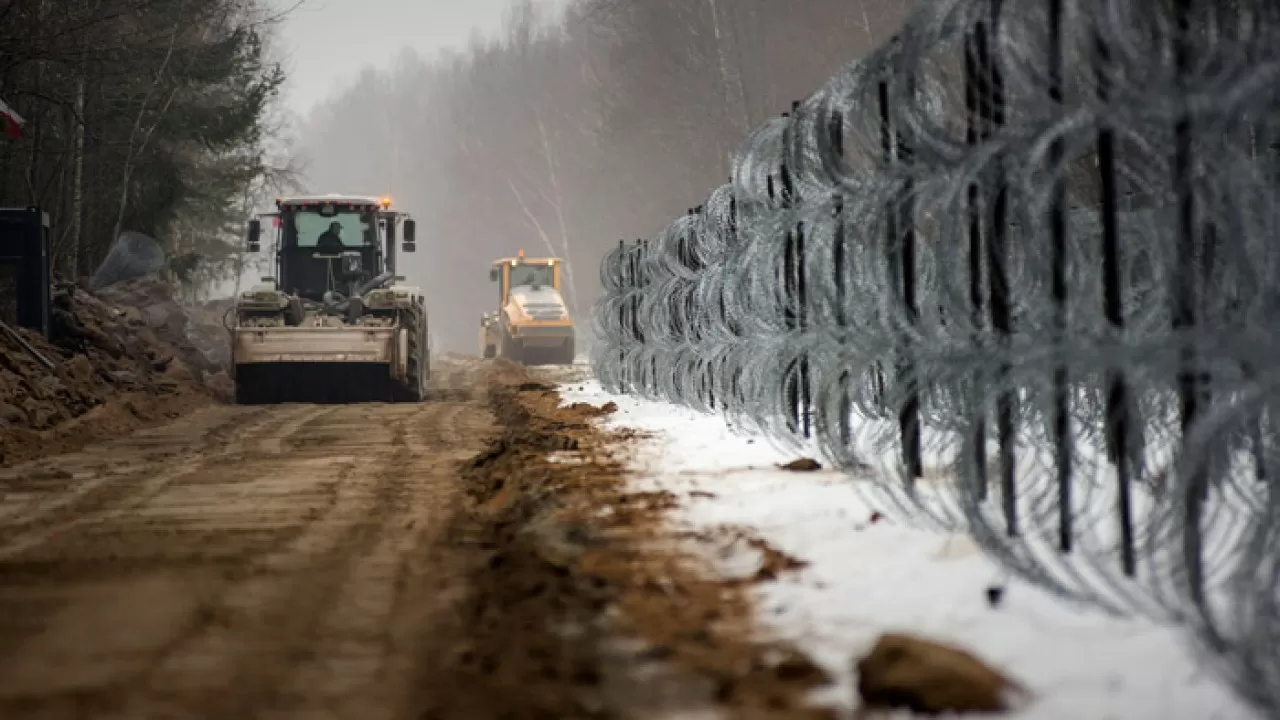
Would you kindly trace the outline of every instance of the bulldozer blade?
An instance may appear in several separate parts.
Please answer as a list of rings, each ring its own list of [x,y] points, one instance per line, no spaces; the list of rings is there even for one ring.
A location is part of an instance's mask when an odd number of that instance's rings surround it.
[[[391,377],[388,365],[384,363],[257,363],[236,366],[236,404],[251,405],[296,403],[317,404],[383,403],[396,401],[399,386]]]

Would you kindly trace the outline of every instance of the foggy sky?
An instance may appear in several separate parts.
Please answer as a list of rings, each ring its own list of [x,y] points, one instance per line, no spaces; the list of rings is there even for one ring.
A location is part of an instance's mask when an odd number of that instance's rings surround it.
[[[399,52],[408,48],[426,57],[445,48],[464,48],[475,31],[488,35],[499,29],[508,0],[272,0],[279,9],[286,10],[302,3],[289,14],[282,29],[279,49],[290,77],[285,97],[288,107],[305,116],[314,105],[338,93],[355,78],[365,66],[388,67]],[[538,0],[547,4],[560,5],[559,0]]]
[[[575,9],[562,24],[541,0],[522,0],[541,7],[503,22],[508,0],[358,0],[364,6],[401,6],[405,11],[391,20],[402,42],[374,42],[367,55],[331,60],[323,55],[305,68],[299,96],[326,100],[302,124],[298,149],[309,192],[388,193],[398,207],[418,219],[419,252],[403,256],[397,271],[426,294],[435,349],[477,353],[479,317],[496,309],[497,294],[487,275],[490,262],[524,249],[563,258],[566,271],[566,297],[579,321],[581,339],[590,340],[590,312],[600,290],[599,261],[623,239],[652,237],[730,177],[729,157],[750,131],[822,85],[843,63],[874,48],[898,28],[910,4],[899,0],[867,0],[864,12],[850,13],[847,0],[575,0]],[[310,26],[333,41],[341,36],[313,11],[305,20],[294,22],[287,41],[295,46]],[[476,26],[488,41],[478,51],[443,61],[434,54],[441,46],[466,47]],[[450,37],[437,23],[435,40],[413,31],[427,16],[452,17],[457,26]],[[311,81],[320,68],[368,81],[362,85]],[[401,64],[401,43],[411,44],[421,60]],[[371,63],[391,72],[361,73]]]

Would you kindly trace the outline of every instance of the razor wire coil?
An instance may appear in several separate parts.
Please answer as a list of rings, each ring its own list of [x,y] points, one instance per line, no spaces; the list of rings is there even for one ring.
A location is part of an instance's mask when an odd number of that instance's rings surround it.
[[[1272,477],[1280,467],[1274,422],[1280,397],[1280,370],[1268,361],[1280,347],[1280,78],[1280,5],[1262,0],[1035,0],[938,0],[921,4],[899,34],[870,56],[849,64],[809,98],[752,132],[734,159],[730,182],[647,242],[621,243],[602,262],[593,368],[606,389],[723,414],[735,425],[793,448],[815,447],[858,480],[855,486],[927,527],[968,532],[997,562],[1057,594],[1122,614],[1141,614],[1184,625],[1209,650],[1240,695],[1269,716],[1280,717],[1280,627],[1280,500]]]

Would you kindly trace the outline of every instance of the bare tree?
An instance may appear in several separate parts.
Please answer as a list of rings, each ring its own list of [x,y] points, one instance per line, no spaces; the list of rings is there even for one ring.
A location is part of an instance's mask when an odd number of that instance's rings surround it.
[[[418,216],[423,251],[406,259],[410,276],[430,295],[434,330],[448,348],[472,351],[478,317],[495,302],[485,271],[490,260],[533,246],[563,257],[572,274],[571,303],[581,317],[597,292],[594,269],[619,238],[647,237],[728,178],[730,156],[753,127],[808,94],[844,63],[877,46],[892,33],[910,8],[895,0],[861,0],[852,13],[844,0],[571,0],[559,17],[549,17],[528,0],[514,0],[499,35],[476,38],[468,50],[434,58],[400,59],[392,71],[371,71],[311,116],[303,140],[312,164],[307,180],[317,193],[340,187],[384,188],[394,176],[397,204]]]
[[[266,49],[278,17],[260,0],[9,0],[0,4],[0,94],[29,121],[21,140],[0,139],[0,204],[38,204],[51,214],[55,267],[72,276],[91,273],[123,229],[137,230],[158,237],[170,252],[199,256],[202,261],[232,263],[228,221],[241,212],[240,197],[264,174],[263,149],[273,131],[264,121],[283,78]],[[196,275],[214,277],[225,270],[211,265]]]

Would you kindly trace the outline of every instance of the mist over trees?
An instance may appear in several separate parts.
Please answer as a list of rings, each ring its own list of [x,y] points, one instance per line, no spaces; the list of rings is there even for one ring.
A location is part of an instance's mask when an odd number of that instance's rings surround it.
[[[237,273],[244,223],[260,195],[286,183],[291,172],[288,148],[276,148],[282,117],[276,101],[284,75],[271,58],[270,43],[275,21],[265,0],[0,0],[0,97],[27,121],[20,139],[0,137],[0,206],[38,205],[50,214],[54,269],[73,277],[92,274],[122,229],[143,232],[159,239],[171,257],[171,269],[192,288],[203,288]]]
[[[843,64],[876,48],[898,28],[911,4],[897,0],[570,0],[563,14],[546,11],[530,0],[514,0],[498,36],[474,41],[467,50],[429,58],[403,53],[388,71],[369,70],[314,111],[301,136],[309,190],[316,192],[387,193],[418,220],[418,253],[408,257],[402,272],[426,289],[437,348],[476,353],[479,315],[495,306],[497,294],[486,273],[490,260],[524,251],[530,255],[552,254],[568,259],[572,273],[566,291],[583,331],[598,291],[599,259],[620,240],[651,236],[728,179],[730,156],[751,129],[810,94]]]

